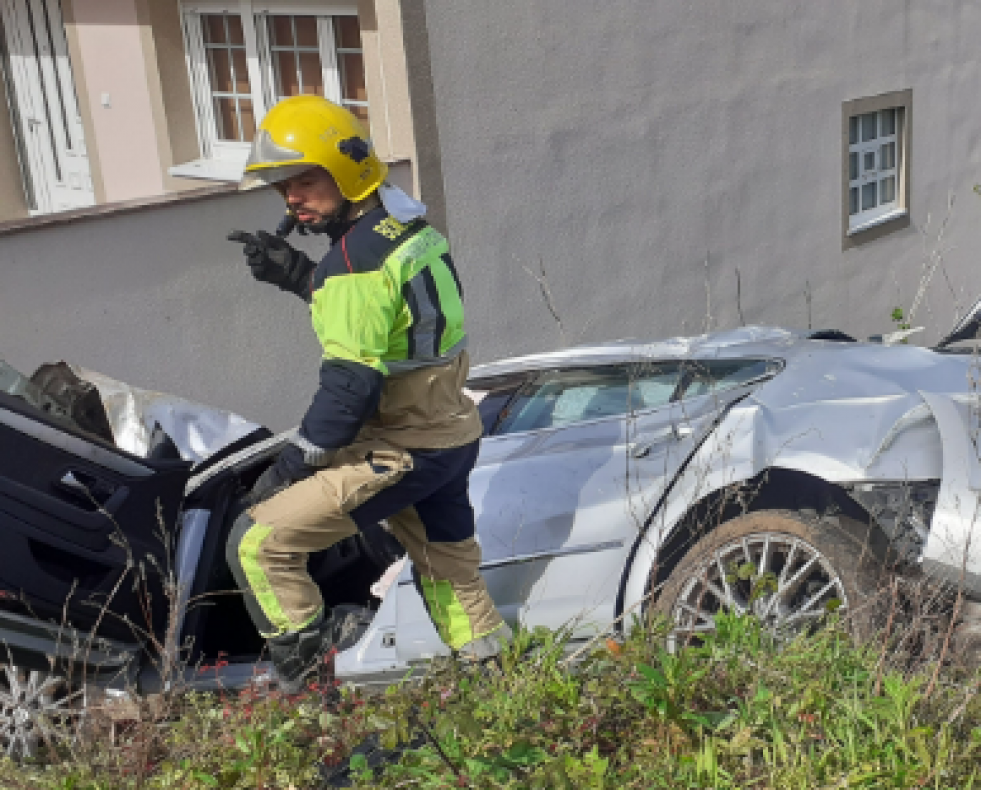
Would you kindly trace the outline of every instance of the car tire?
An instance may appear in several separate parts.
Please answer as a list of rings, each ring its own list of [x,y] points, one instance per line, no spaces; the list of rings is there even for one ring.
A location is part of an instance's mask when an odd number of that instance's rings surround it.
[[[731,519],[700,539],[671,571],[652,609],[655,614],[663,614],[675,625],[669,637],[669,646],[676,646],[714,628],[713,614],[721,609],[752,613],[761,619],[768,630],[778,633],[796,632],[817,624],[830,610],[838,610],[851,633],[861,640],[870,637],[880,622],[878,600],[890,558],[887,541],[877,528],[842,515],[820,515],[812,511],[762,510]],[[740,578],[738,566],[752,565],[756,575],[749,579]]]

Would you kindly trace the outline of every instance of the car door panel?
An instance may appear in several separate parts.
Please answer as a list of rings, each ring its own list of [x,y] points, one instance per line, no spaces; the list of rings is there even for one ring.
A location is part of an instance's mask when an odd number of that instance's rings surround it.
[[[575,636],[584,637],[613,620],[617,594],[629,552],[675,475],[714,424],[717,414],[748,390],[743,386],[717,392],[706,391],[690,399],[601,419],[566,422],[559,426],[484,438],[478,464],[471,476],[470,493],[477,516],[477,531],[483,554],[482,574],[501,613],[508,621],[557,628],[572,624]],[[401,598],[415,591],[402,586],[398,608],[400,658],[410,660],[433,648],[434,633],[422,609]],[[534,408],[533,397],[525,392],[512,410],[511,425],[537,424],[565,409],[551,382],[550,411]],[[581,409],[581,414],[593,407],[609,412],[616,404],[595,398]],[[656,369],[647,379],[652,386],[651,402],[665,383]]]
[[[164,546],[161,534],[173,530],[191,465],[182,461],[151,461],[132,456],[96,438],[91,437],[5,393],[0,393],[0,532],[5,546],[0,558],[0,587],[23,599],[41,616],[61,615],[66,606],[71,623],[81,627],[102,621],[104,633],[132,637],[132,630],[119,619],[128,615],[138,624],[143,614],[132,584],[119,584],[120,577],[142,563],[154,577],[150,556],[163,568]],[[109,599],[110,614],[100,615],[100,608]]]

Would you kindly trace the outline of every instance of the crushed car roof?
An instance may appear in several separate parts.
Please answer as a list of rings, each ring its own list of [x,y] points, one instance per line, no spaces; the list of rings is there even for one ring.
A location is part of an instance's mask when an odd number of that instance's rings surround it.
[[[475,379],[480,379],[563,366],[609,364],[655,360],[722,358],[757,354],[781,356],[797,345],[807,341],[823,341],[819,335],[816,339],[814,334],[774,327],[748,326],[737,329],[688,337],[676,337],[662,340],[624,339],[605,343],[576,346],[571,348],[504,359],[474,366],[470,375]],[[841,344],[836,340],[832,341],[836,347]],[[880,349],[879,344],[869,344]]]
[[[896,345],[816,339],[811,334],[773,327],[748,326],[738,329],[686,338],[673,338],[662,341],[623,340],[507,359],[473,367],[472,380],[486,379],[502,375],[555,368],[661,360],[708,359],[759,357],[780,359],[787,363],[784,372],[756,391],[754,398],[774,408],[785,408],[810,403],[879,399],[885,401],[908,398],[911,404],[921,403],[919,391],[964,392],[969,388],[965,375],[969,359],[913,345]]]
[[[732,330],[689,337],[678,337],[653,341],[630,338],[605,343],[585,345],[554,351],[509,358],[472,367],[472,378],[486,378],[506,374],[572,365],[585,365],[663,359],[679,359],[729,356],[728,352],[737,349],[740,355],[747,353],[774,353],[808,337],[807,333],[773,327],[750,326]],[[757,352],[753,346],[760,346]]]

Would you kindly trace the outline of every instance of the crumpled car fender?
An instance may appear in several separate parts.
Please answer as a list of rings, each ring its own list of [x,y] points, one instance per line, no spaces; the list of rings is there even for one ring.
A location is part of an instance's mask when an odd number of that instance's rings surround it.
[[[944,474],[945,442],[925,394],[912,392],[876,397],[852,397],[823,402],[771,405],[766,402],[764,389],[734,405],[693,454],[678,476],[637,542],[620,598],[623,611],[637,606],[646,592],[650,574],[657,559],[658,549],[695,505],[719,490],[748,481],[771,468],[797,471],[838,484],[866,481],[937,480]]]

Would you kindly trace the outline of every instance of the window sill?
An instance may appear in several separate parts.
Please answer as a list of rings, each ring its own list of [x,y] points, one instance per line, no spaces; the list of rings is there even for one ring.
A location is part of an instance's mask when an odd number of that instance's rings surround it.
[[[152,210],[178,204],[184,204],[234,194],[236,188],[227,184],[219,185],[203,185],[199,188],[149,197],[109,203],[105,203],[83,208],[37,215],[21,219],[0,222],[0,236],[5,236],[20,232],[39,230],[85,221],[104,219],[111,219],[123,214]]]
[[[192,178],[214,181],[238,183],[242,177],[246,161],[244,157],[240,160],[232,159],[206,159],[202,158],[185,163],[172,166],[167,171],[169,175],[177,177]],[[411,165],[411,160],[405,157],[381,157],[383,161],[391,167],[403,164]],[[411,191],[411,186],[402,186],[407,191]]]
[[[245,158],[239,160],[217,159],[198,159],[185,163],[172,166],[168,170],[169,175],[179,177],[200,179],[225,182],[237,182],[241,180],[245,164]]]
[[[908,216],[908,211],[904,207],[890,212],[874,219],[865,222],[853,228],[849,229],[846,235],[852,237],[885,224]]]

